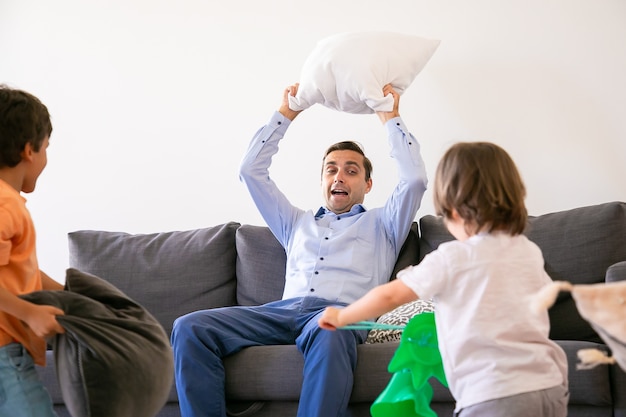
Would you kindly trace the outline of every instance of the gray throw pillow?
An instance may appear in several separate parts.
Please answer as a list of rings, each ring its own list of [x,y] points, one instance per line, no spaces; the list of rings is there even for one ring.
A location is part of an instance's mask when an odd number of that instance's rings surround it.
[[[69,268],[67,272],[65,291],[39,291],[21,296],[26,300],[38,304],[53,305],[63,310],[66,314],[57,318],[67,333],[57,335],[52,339],[56,368],[63,399],[71,415],[78,417],[153,417],[165,404],[173,382],[173,357],[167,334],[154,317],[144,308],[112,285],[97,277]]]
[[[237,303],[244,306],[259,305],[281,299],[285,282],[286,252],[267,226],[243,225],[236,231],[236,241],[237,255],[236,264],[237,286]]]
[[[202,229],[144,234],[85,230],[68,233],[70,260],[70,267],[95,275],[111,283],[150,311],[170,335],[174,319],[193,311],[236,304],[235,251],[235,233],[240,223],[230,222],[224,224]]]

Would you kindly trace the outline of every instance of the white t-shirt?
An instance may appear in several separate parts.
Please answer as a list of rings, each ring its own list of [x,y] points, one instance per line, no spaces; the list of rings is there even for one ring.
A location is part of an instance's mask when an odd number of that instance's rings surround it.
[[[535,313],[530,310],[530,298],[551,281],[544,268],[544,261],[540,249],[523,235],[511,236],[504,233],[482,233],[463,241],[452,241],[441,244],[437,250],[427,255],[420,264],[401,271],[397,276],[422,299],[433,298],[439,345],[447,380],[452,394],[457,402],[456,410],[488,400],[544,389],[567,383],[567,360],[564,351],[549,338],[549,320],[547,312]]]

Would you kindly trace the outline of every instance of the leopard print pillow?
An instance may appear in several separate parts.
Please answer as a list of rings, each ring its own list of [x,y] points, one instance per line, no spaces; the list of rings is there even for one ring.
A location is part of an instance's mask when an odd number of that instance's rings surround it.
[[[413,316],[425,312],[430,312],[434,311],[434,306],[431,300],[422,300],[420,299],[415,301],[405,304],[389,312],[384,314],[378,318],[377,323],[396,325],[406,325]],[[369,332],[365,343],[381,343],[393,341],[400,341],[402,332],[402,330],[392,330],[374,329]]]

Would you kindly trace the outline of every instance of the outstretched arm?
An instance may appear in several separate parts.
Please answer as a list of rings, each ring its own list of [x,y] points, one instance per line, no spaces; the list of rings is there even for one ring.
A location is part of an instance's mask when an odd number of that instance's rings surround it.
[[[394,103],[392,110],[388,112],[376,112],[388,133],[388,139],[391,149],[391,156],[397,164],[399,182],[385,205],[384,210],[383,223],[391,240],[395,243],[396,256],[399,253],[419,208],[427,186],[427,177],[424,162],[421,156],[420,145],[416,139],[408,130],[401,118],[399,112],[399,106],[400,96],[391,85],[387,83],[382,90],[385,95],[393,95]]]
[[[328,330],[334,330],[338,328],[349,324],[379,316],[401,305],[417,299],[417,295],[405,284],[399,280],[395,280],[374,288],[361,298],[352,304],[344,308],[340,308],[328,307],[319,319],[318,323],[321,328]]]
[[[240,179],[245,185],[260,213],[268,226],[282,245],[285,246],[291,233],[291,226],[304,211],[292,205],[270,177],[269,170],[273,156],[279,151],[279,145],[291,122],[300,112],[291,110],[288,104],[288,96],[297,94],[298,84],[294,84],[284,89],[280,106],[274,113],[267,125],[258,130],[253,138],[241,163],[239,171]]]

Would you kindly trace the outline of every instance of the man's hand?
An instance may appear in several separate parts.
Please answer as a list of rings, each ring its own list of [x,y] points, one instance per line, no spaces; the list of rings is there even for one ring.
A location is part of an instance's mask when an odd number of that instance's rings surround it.
[[[393,96],[394,102],[392,111],[388,112],[377,111],[376,113],[383,124],[384,124],[391,119],[399,116],[399,100],[400,96],[393,88],[390,83],[383,87],[383,95],[386,96],[390,94]]]
[[[290,96],[294,96],[297,94],[299,83],[290,86],[285,89],[283,93],[283,99],[280,107],[278,111],[285,117],[290,120],[293,121],[295,118],[301,111],[295,111],[291,109],[290,110],[288,98]]]
[[[341,324],[339,319],[340,309],[333,307],[327,307],[320,318],[319,317],[318,323],[319,327],[326,330],[335,330],[344,324]]]

